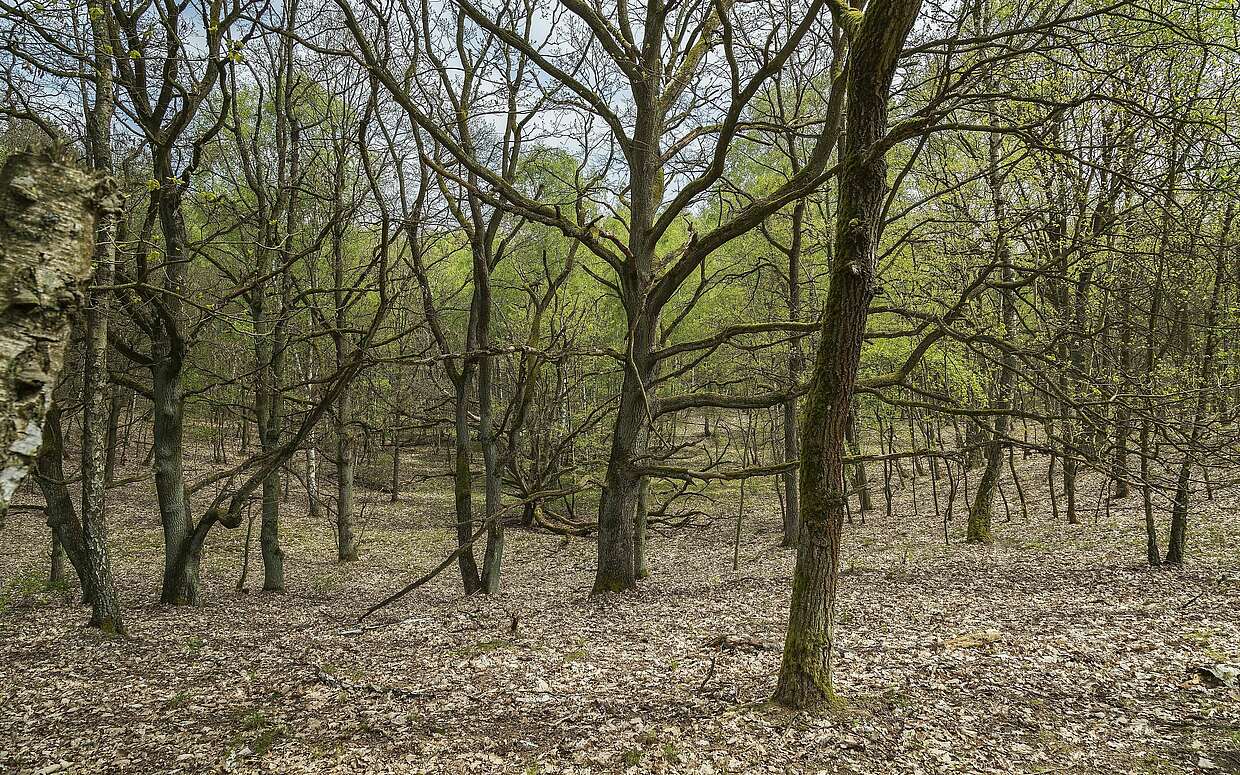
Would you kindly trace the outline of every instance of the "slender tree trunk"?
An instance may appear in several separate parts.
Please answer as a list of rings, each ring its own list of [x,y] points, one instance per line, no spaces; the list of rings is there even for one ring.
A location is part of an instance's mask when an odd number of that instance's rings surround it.
[[[358,548],[354,522],[354,495],[355,451],[352,435],[351,399],[350,390],[346,385],[337,399],[335,418],[335,462],[337,474],[336,481],[336,509],[338,562],[350,562],[358,560]]]
[[[94,279],[86,310],[83,376],[83,417],[81,463],[82,533],[86,562],[93,592],[91,625],[107,633],[124,633],[124,626],[114,585],[107,545],[106,502],[107,465],[110,410],[107,359],[111,291],[103,289],[113,284],[116,253],[117,218],[105,213],[95,223]],[[111,131],[113,100],[112,60],[107,50],[109,38],[105,20],[92,13],[90,21],[96,65],[92,108],[86,112],[93,168],[103,174],[111,174],[113,165]]]
[[[469,386],[473,378],[472,367],[466,365],[456,386],[454,437],[455,460],[454,495],[456,530],[458,546],[458,565],[461,575],[464,593],[469,596],[482,588],[482,581],[470,540],[474,531],[472,508],[472,481],[468,403]]]
[[[875,291],[876,256],[887,177],[885,154],[870,154],[887,129],[887,104],[895,66],[904,42],[920,10],[921,0],[892,0],[849,15],[850,60],[847,75],[847,130],[841,152],[836,252],[822,318],[822,339],[815,361],[811,388],[806,397],[801,449],[800,488],[803,509],[794,575],[788,628],[774,700],[797,709],[833,700],[834,694],[831,673],[841,533],[845,516],[844,447],[869,305]]]
[[[1196,463],[1196,449],[1202,437],[1208,405],[1209,386],[1214,382],[1218,340],[1217,322],[1228,259],[1231,255],[1230,236],[1234,213],[1234,202],[1229,202],[1224,215],[1214,270],[1211,297],[1204,316],[1203,325],[1205,335],[1198,367],[1197,392],[1188,432],[1188,443],[1180,465],[1168,539],[1165,563],[1174,565],[1183,564],[1187,536],[1191,472]]]
[[[500,471],[497,450],[498,438],[492,421],[493,405],[493,358],[487,353],[479,359],[477,374],[477,396],[479,411],[478,435],[484,463],[484,518],[486,526],[486,541],[481,578],[481,590],[489,595],[498,594],[505,542],[504,527],[499,517],[500,503]],[[474,249],[474,273],[477,300],[476,331],[476,347],[485,353],[490,348],[490,316],[492,301],[490,286],[490,267],[487,252],[480,246]]]
[[[793,210],[791,227],[792,232],[788,255],[788,303],[789,321],[799,321],[801,312],[801,264],[802,229],[805,200],[798,200]],[[800,501],[797,476],[791,471],[782,475],[785,505],[783,524],[782,547],[791,548],[796,545],[800,519]],[[783,404],[783,419],[784,463],[799,459],[799,442],[797,424],[797,398],[791,398]],[[804,368],[804,355],[800,338],[794,338],[790,344],[787,368],[789,385],[796,385]]]
[[[59,408],[54,402],[46,415],[44,423],[43,440],[36,462],[35,480],[45,499],[45,514],[48,525],[55,537],[55,542],[73,566],[82,590],[82,602],[93,605],[94,589],[92,577],[87,560],[81,528],[63,468],[63,455],[64,443]]]
[[[1142,481],[1141,485],[1147,544],[1147,562],[1152,568],[1161,565],[1161,553],[1159,547],[1150,483],[1150,423],[1149,419],[1143,419],[1139,436],[1139,445],[1140,467]]]
[[[264,591],[281,592],[285,590],[284,571],[284,554],[280,544],[279,532],[280,526],[280,467],[275,467],[262,482],[262,514],[260,528],[260,544],[264,569]],[[270,387],[267,408],[268,414],[263,431],[265,452],[273,453],[280,445],[282,417],[282,399],[280,386],[273,384],[281,370],[278,365],[279,356],[274,356],[272,366],[269,370],[269,376],[273,383]]]
[[[988,543],[992,540],[993,500],[1001,475],[1010,421],[1008,413],[1012,405],[1016,363],[1010,351],[1004,349],[1000,354],[998,379],[994,392],[993,430],[984,450],[985,464],[969,514],[967,533],[967,541],[971,543]],[[1012,290],[1008,287],[1015,279],[1006,232],[1006,199],[1003,192],[1003,180],[999,172],[1000,150],[1000,137],[991,134],[989,149],[990,168],[989,174],[993,211],[996,223],[995,258],[1001,268],[1001,280],[1005,285],[1000,290],[1000,337],[1009,345],[1013,344],[1016,313]]]
[[[109,414],[107,360],[110,290],[91,290],[85,317],[86,327],[83,376],[83,418],[81,460],[82,494],[82,530],[86,561],[93,591],[90,625],[110,634],[124,633],[125,629],[115,589],[107,545],[106,464]],[[106,214],[96,222],[95,272],[94,285],[107,287],[112,284],[115,249],[115,218]]]
[[[107,423],[106,450],[104,469],[104,475],[105,485],[112,483],[115,479],[115,468],[120,457],[121,457],[119,447],[121,443],[120,424],[121,416],[124,406],[124,396],[121,387],[113,384],[109,391],[109,410]]]
[[[864,515],[873,508],[869,486],[869,478],[864,462],[859,461],[852,464],[852,485],[858,496],[858,505],[864,522]],[[846,433],[846,440],[849,449],[853,455],[861,456],[861,446],[859,436],[859,421],[855,412],[850,419]]]
[[[640,483],[635,518],[634,534],[635,554],[635,575],[637,579],[642,580],[650,577],[650,571],[648,561],[648,548],[649,492],[650,486],[649,477],[643,477]]]

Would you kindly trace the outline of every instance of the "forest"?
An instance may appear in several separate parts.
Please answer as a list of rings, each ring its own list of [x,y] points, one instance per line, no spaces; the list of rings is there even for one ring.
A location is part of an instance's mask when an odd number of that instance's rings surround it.
[[[0,0],[0,772],[51,773],[1240,773],[1240,7],[1220,0]]]

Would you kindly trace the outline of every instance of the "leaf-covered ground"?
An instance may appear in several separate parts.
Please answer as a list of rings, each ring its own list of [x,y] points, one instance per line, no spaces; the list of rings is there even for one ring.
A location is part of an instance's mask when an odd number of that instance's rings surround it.
[[[199,610],[155,606],[162,549],[151,491],[139,484],[114,495],[114,561],[132,637],[110,640],[84,628],[85,613],[66,591],[42,590],[47,539],[39,513],[14,511],[0,534],[0,772],[538,773],[1125,773],[1240,772],[1240,692],[1195,670],[1240,664],[1240,524],[1234,494],[1193,506],[1189,564],[1183,569],[1147,570],[1138,498],[1104,507],[1095,477],[1085,480],[1085,524],[1052,524],[1040,465],[1022,468],[1031,516],[996,525],[996,544],[982,549],[962,543],[963,513],[949,525],[950,546],[931,506],[928,479],[919,484],[916,516],[910,489],[897,495],[893,519],[877,514],[847,528],[836,675],[845,706],[819,713],[790,713],[769,705],[785,622],[792,555],[776,547],[778,506],[767,481],[750,487],[738,571],[731,571],[736,499],[722,499],[713,527],[652,538],[652,577],[632,596],[591,601],[592,542],[512,531],[501,597],[462,599],[452,572],[358,625],[364,607],[436,564],[449,550],[449,493],[428,487],[391,505],[369,493],[362,561],[343,566],[334,563],[330,527],[305,517],[296,502],[286,505],[287,594],[263,594],[257,556],[251,557],[249,592],[236,591],[244,530],[213,534],[204,573],[209,603]]]

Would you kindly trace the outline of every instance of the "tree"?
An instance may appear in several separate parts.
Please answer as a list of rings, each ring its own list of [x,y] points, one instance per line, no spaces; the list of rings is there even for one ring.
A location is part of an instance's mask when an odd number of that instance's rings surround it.
[[[835,604],[846,493],[844,474],[845,439],[869,306],[876,289],[875,255],[882,228],[882,213],[887,190],[887,167],[882,143],[887,132],[888,100],[900,53],[918,15],[921,0],[894,0],[858,11],[837,3],[830,10],[848,39],[846,130],[842,145],[834,264],[821,318],[821,337],[802,419],[800,481],[802,517],[793,582],[790,618],[774,700],[797,709],[834,700],[830,661],[834,647]]]

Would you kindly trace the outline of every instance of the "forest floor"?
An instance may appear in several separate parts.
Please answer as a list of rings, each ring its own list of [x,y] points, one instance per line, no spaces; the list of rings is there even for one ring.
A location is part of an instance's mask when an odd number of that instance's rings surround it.
[[[768,703],[778,668],[793,556],[777,547],[779,507],[768,480],[750,486],[737,571],[731,570],[736,499],[722,498],[712,527],[652,536],[652,576],[635,595],[591,600],[593,541],[511,531],[501,596],[463,599],[454,570],[359,625],[364,608],[438,563],[449,551],[450,494],[440,479],[390,505],[380,493],[367,493],[362,561],[338,566],[330,527],[285,507],[286,594],[236,591],[245,530],[213,533],[204,570],[207,605],[195,610],[154,605],[163,551],[150,486],[138,483],[113,494],[113,559],[131,637],[110,639],[84,628],[86,615],[67,590],[44,590],[47,538],[39,513],[15,510],[0,533],[0,772],[162,773],[1147,773],[1240,772],[1240,692],[1197,669],[1240,664],[1240,499],[1231,493],[1194,506],[1186,567],[1148,570],[1138,496],[1094,513],[1100,479],[1086,476],[1084,525],[1055,524],[1050,517],[1042,462],[1022,465],[1031,516],[1004,523],[1000,506],[994,546],[965,545],[962,513],[947,527],[932,512],[928,479],[919,482],[916,515],[910,489],[898,494],[890,521],[879,512],[847,528],[835,674],[844,703],[836,710],[793,714]],[[262,585],[256,549],[248,583]]]

